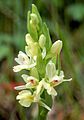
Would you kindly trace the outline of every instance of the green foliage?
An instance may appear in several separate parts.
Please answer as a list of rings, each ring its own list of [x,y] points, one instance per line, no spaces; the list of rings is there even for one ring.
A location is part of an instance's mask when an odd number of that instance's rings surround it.
[[[66,10],[66,12],[68,15],[69,16],[74,20],[80,21],[84,20],[84,4],[73,4],[69,6],[68,6]]]
[[[52,45],[50,36],[49,31],[46,24],[44,23],[43,22],[42,30],[44,34],[46,37],[46,46],[47,52],[50,50],[51,46]]]

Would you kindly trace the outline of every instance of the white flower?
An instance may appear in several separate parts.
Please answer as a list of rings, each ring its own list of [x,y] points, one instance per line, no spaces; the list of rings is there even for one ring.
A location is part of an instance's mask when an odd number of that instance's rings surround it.
[[[51,95],[56,96],[57,94],[57,93],[54,88],[49,84],[51,83],[45,82],[45,79],[42,79],[37,86],[36,93],[37,95],[41,95],[42,91],[45,89],[46,89],[48,94]]]
[[[28,89],[36,88],[36,86],[37,86],[39,81],[37,80],[39,79],[34,78],[36,77],[25,75],[27,74],[23,74],[22,77],[24,80],[26,84],[24,85],[13,87],[17,90],[21,90],[29,88]]]
[[[64,79],[64,75],[63,71],[60,71],[60,75],[58,77],[58,70],[56,70],[55,65],[51,60],[47,65],[46,68],[46,76],[48,80],[46,81],[48,82],[44,81],[43,85],[44,83],[44,88],[46,89],[48,94],[51,95],[52,95],[56,96],[57,94],[57,93],[54,88],[56,86],[65,81],[71,81],[72,79],[73,78],[68,79]]]
[[[36,77],[25,75],[27,74],[23,74],[22,77],[26,83],[26,88],[35,88],[37,86],[39,81],[37,80],[39,79],[34,78]]]
[[[30,54],[28,57],[25,53],[24,54],[21,50],[18,55],[18,58],[15,58],[15,60],[19,65],[13,67],[14,72],[18,72],[24,69],[27,69],[28,70],[36,65],[36,62],[32,59],[34,58],[31,58]]]

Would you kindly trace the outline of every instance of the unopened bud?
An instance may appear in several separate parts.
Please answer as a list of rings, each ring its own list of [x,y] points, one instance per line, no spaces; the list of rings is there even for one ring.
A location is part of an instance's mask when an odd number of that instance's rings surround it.
[[[33,40],[30,34],[26,34],[26,37],[25,35],[27,45],[28,45],[32,44]]]
[[[32,43],[30,47],[31,48],[27,48],[25,49],[29,49],[28,50],[32,57],[37,56],[38,52],[38,43],[36,42],[34,43]]]
[[[39,40],[39,45],[42,49],[45,45],[46,41],[46,37],[42,34],[41,33]]]
[[[60,54],[60,52],[62,48],[62,41],[59,40],[57,41],[52,45],[51,49],[51,53],[56,54]]]
[[[38,24],[39,22],[37,15],[33,13],[31,13],[31,19],[34,24]]]

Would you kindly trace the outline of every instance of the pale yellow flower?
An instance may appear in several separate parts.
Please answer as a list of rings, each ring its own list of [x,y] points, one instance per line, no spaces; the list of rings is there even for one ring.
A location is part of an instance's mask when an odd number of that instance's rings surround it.
[[[62,41],[60,40],[58,40],[54,43],[53,44],[51,48],[51,53],[58,55],[60,52],[62,48]]]
[[[19,102],[22,106],[27,107],[31,107],[29,106],[33,103],[38,103],[39,105],[44,107],[50,111],[51,110],[50,107],[49,107],[43,102],[41,100],[40,96],[38,95],[34,92],[33,94],[28,90],[21,90],[23,91],[19,92],[19,95],[17,95],[16,99],[20,101]]]
[[[36,96],[34,95],[36,94],[32,94],[29,90],[21,90],[23,91],[19,92],[19,95],[17,95],[16,99],[20,101],[19,102],[22,106],[27,107],[29,107],[32,103],[33,102],[38,102],[40,98]],[[36,97],[36,98],[35,99],[35,97]]]

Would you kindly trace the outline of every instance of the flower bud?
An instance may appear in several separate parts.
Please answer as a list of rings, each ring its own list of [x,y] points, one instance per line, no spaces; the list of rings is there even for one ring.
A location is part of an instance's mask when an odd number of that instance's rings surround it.
[[[45,46],[46,38],[43,34],[41,34],[39,40],[39,46],[42,48]]]
[[[51,53],[52,53],[57,55],[58,53],[59,55],[62,48],[62,41],[59,40],[54,43],[53,44],[51,48]]]
[[[34,28],[35,30],[36,25],[36,23],[35,25],[31,19],[30,21],[30,25],[33,31]]]
[[[27,45],[31,45],[33,41],[33,40],[30,34],[26,34],[26,37],[25,35]]]
[[[31,13],[31,17],[32,23],[36,24],[40,23],[39,22],[37,15],[33,13]]]
[[[32,57],[37,56],[38,52],[38,43],[36,42],[34,43],[32,43],[31,46],[25,46],[25,49],[26,53],[30,54]]]

